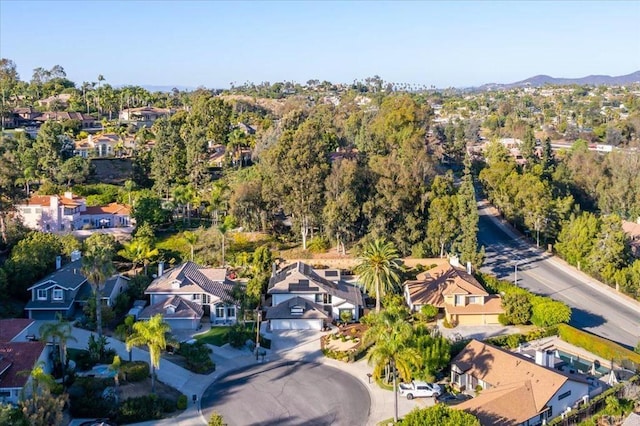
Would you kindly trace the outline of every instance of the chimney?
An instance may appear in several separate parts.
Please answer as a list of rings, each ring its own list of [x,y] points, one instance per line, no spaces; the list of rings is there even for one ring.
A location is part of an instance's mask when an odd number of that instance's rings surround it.
[[[550,368],[555,368],[555,355],[554,351],[548,350],[546,352],[547,361],[546,362],[546,366]]]
[[[163,275],[164,271],[164,261],[160,261],[158,264],[158,277],[161,277]]]
[[[61,268],[62,264],[62,257],[60,256],[56,256],[56,270],[59,270]]]
[[[275,262],[273,262],[272,265],[272,275],[270,276],[274,277],[276,274],[277,267]]]
[[[458,256],[454,255],[450,257],[449,261],[450,265],[454,266],[455,267],[460,267],[460,265]]]
[[[535,363],[538,365],[545,367],[547,366],[547,359],[546,352],[541,350],[536,350],[535,353]]]
[[[469,260],[466,265],[467,271],[468,274],[472,274],[472,268],[471,263]]]
[[[64,197],[68,198],[69,199],[73,199],[73,195],[72,191],[68,191],[64,192]]]

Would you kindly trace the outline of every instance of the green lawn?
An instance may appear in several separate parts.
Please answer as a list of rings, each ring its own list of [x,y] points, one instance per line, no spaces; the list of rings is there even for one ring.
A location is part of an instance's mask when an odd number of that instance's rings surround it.
[[[218,346],[222,346],[228,342],[228,335],[231,327],[223,326],[219,326],[217,327],[211,327],[211,329],[205,333],[194,336],[195,339],[204,343]]]

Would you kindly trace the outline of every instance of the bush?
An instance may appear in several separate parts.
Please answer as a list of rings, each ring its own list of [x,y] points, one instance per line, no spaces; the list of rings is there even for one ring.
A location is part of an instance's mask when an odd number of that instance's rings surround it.
[[[185,343],[180,345],[177,353],[185,358],[187,369],[199,374],[208,374],[215,370],[215,365],[211,359],[210,355],[212,350],[200,341],[196,341],[196,343],[190,344]]]
[[[330,248],[330,244],[328,240],[320,236],[316,236],[311,238],[307,246],[307,250],[312,253],[320,253],[325,251]]]
[[[182,410],[186,409],[188,404],[188,400],[186,395],[183,394],[179,396],[176,405],[178,410]]]
[[[443,325],[444,327],[449,329],[457,327],[455,326],[457,325],[453,322],[449,322],[447,318],[446,317],[443,321]]]
[[[571,318],[571,308],[563,302],[553,300],[547,297],[536,296],[532,298],[532,311],[531,322],[538,327],[545,327],[557,325],[563,323],[568,323]]]
[[[628,360],[636,364],[640,364],[640,355],[617,344],[608,340],[577,329],[565,324],[558,324],[558,332],[561,339],[569,343],[582,348],[602,358],[619,362],[624,360]]]
[[[208,426],[225,426],[225,424],[223,418],[219,413],[214,411],[211,416],[208,423]]]
[[[235,323],[237,324],[232,325],[228,335],[229,343],[232,347],[237,348],[241,348],[245,343],[247,339],[247,331],[244,325],[239,323]]]
[[[419,426],[428,425],[451,426],[480,426],[479,420],[473,415],[457,409],[451,408],[443,404],[437,404],[431,407],[420,409],[416,408],[406,415],[400,424],[403,426]]]
[[[91,358],[89,351],[85,350],[80,350],[74,349],[73,352],[68,349],[69,359],[75,361],[76,365],[76,369],[79,371],[88,371],[96,364]]]
[[[163,413],[167,411],[170,407],[175,407],[175,405],[172,401],[153,395],[147,395],[139,397],[127,399],[121,404],[118,417],[118,423],[132,423],[159,419],[163,417]]]
[[[138,382],[144,380],[149,377],[149,364],[144,361],[135,361],[131,362],[122,362],[119,374],[121,379],[128,382]]]
[[[512,325],[511,321],[509,319],[506,314],[502,313],[500,315],[499,313],[498,319],[499,323],[504,326]]]

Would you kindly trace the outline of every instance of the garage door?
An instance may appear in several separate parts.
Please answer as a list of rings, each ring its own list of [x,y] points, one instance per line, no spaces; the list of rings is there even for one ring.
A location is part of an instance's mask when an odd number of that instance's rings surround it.
[[[323,320],[319,319],[301,320],[303,319],[282,319],[278,320],[271,320],[271,330],[321,330],[322,328]]]
[[[194,320],[188,319],[165,319],[165,322],[169,324],[170,325],[172,329],[183,329],[181,330],[188,329],[194,330],[198,327],[195,323],[194,325]]]

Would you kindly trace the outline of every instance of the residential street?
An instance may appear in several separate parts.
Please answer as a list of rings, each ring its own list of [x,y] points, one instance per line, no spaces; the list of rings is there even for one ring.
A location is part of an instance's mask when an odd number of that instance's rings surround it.
[[[493,216],[496,210],[481,200],[479,204],[479,241],[486,249],[486,259],[482,271],[494,274],[499,277],[513,282],[515,278],[515,265],[518,264],[518,284],[536,293],[547,295],[567,303],[573,310],[571,325],[588,331],[632,348],[640,341],[640,304],[591,278],[557,258],[527,243],[507,225],[501,223],[500,219]]]

